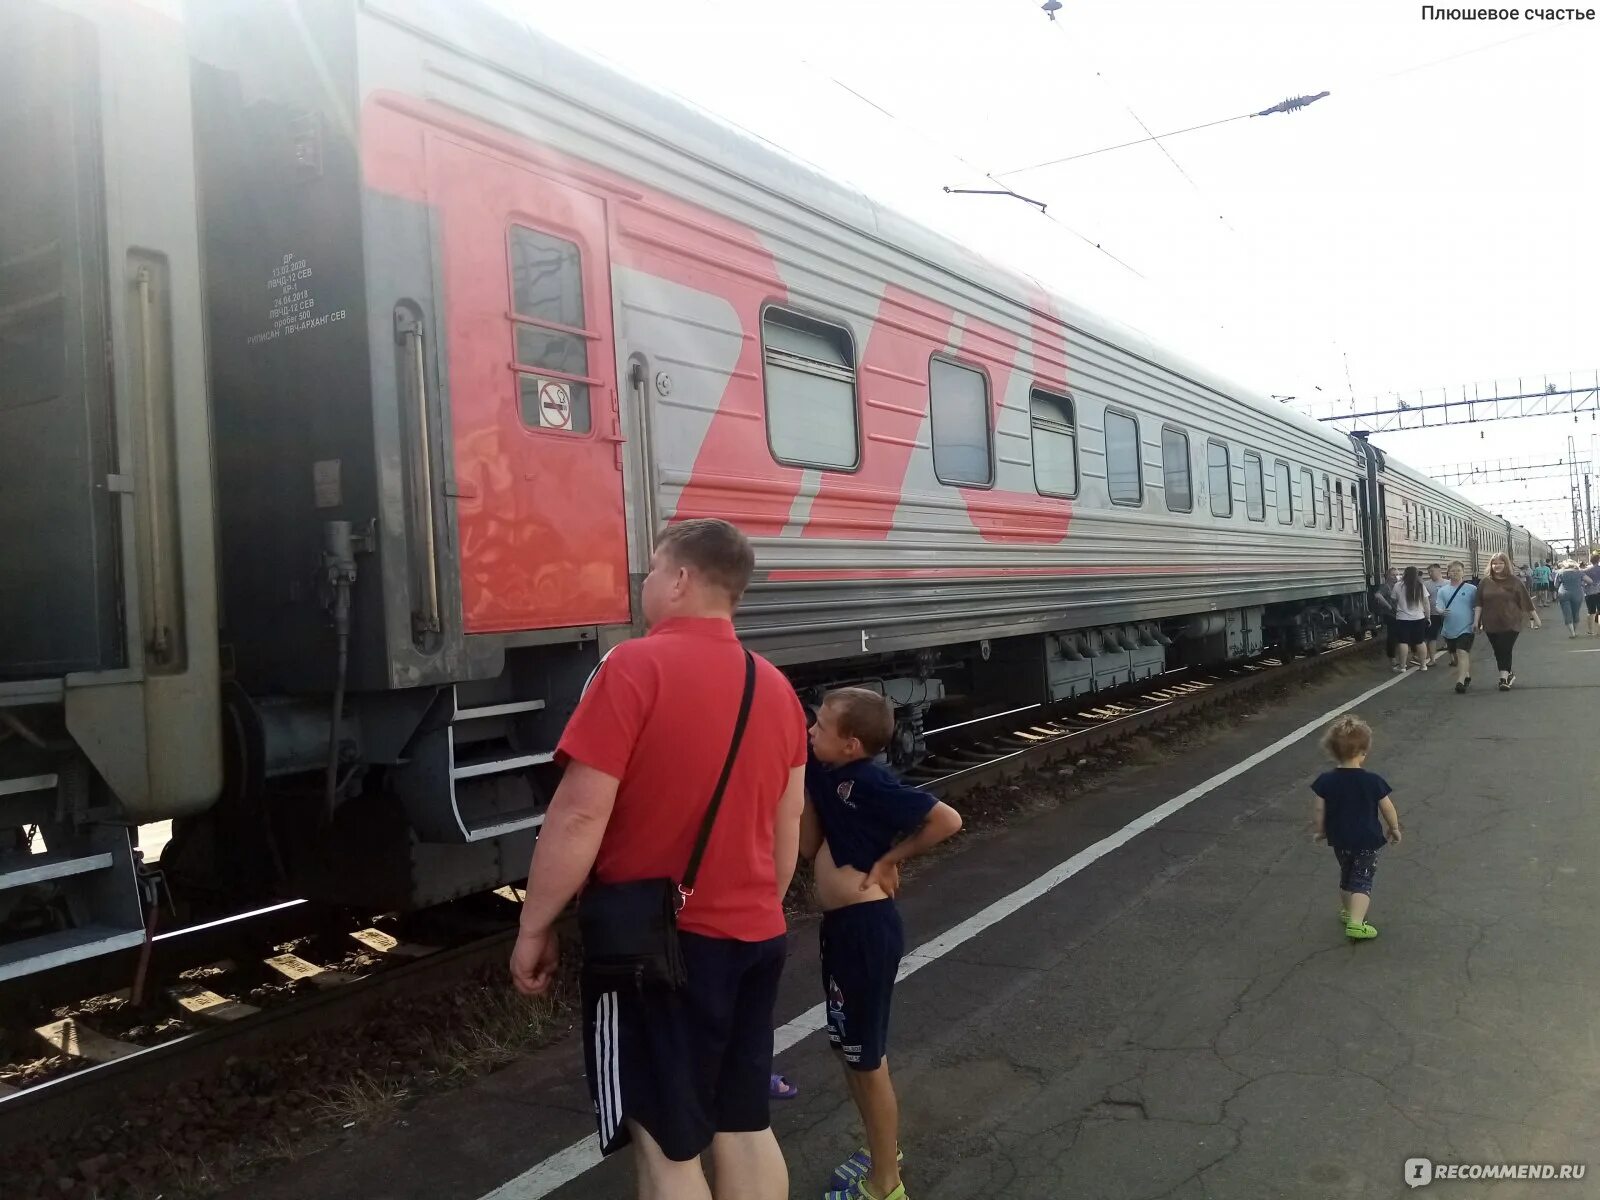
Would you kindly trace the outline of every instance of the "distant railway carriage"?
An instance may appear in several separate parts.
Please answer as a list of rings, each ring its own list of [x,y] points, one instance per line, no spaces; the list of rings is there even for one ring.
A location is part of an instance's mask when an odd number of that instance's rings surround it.
[[[127,827],[176,818],[166,870],[191,888],[305,895],[378,906],[423,905],[520,877],[552,783],[550,756],[583,681],[607,646],[640,632],[637,592],[655,532],[676,518],[725,515],[755,539],[760,569],[740,614],[741,634],[807,692],[850,681],[880,688],[897,704],[896,759],[914,759],[930,711],[974,711],[1089,694],[1182,665],[1242,659],[1272,645],[1308,650],[1367,622],[1366,592],[1389,562],[1545,556],[1543,544],[1372,448],[1235,387],[900,218],[748,138],[475,4],[422,0],[11,0],[0,13],[0,491],[5,515],[0,594],[0,979],[139,943],[144,934]],[[51,854],[3,853],[37,826]]]

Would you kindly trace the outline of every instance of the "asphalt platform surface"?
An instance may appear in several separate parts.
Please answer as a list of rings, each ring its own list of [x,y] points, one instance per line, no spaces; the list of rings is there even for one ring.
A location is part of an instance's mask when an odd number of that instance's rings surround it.
[[[1342,936],[1333,854],[1309,838],[1309,783],[1325,766],[1316,735],[1307,736],[1178,811],[899,984],[889,1053],[900,1098],[908,1191],[919,1200],[1102,1198],[1124,1200],[1412,1197],[1600,1197],[1600,754],[1593,731],[1600,712],[1600,640],[1569,640],[1557,621],[1520,639],[1516,688],[1500,694],[1486,644],[1470,692],[1456,695],[1443,659],[1359,705],[1378,737],[1369,765],[1390,780],[1406,837],[1380,854],[1370,918],[1381,936],[1359,945]],[[234,1200],[478,1200],[593,1131],[575,1038],[538,1057],[417,1107],[402,1125],[302,1160],[233,1193]],[[1390,677],[1377,654],[1306,688],[1197,750],[1119,774],[1102,788],[972,845],[920,873],[901,897],[909,947],[920,945],[1138,817]],[[812,1034],[777,1060],[802,1093],[774,1110],[796,1197],[818,1197],[833,1166],[861,1140],[857,1122],[825,1038]],[[1403,1184],[1404,1163],[1422,1156],[1436,1163],[1586,1163],[1583,1182],[1440,1180],[1414,1192]],[[819,1001],[814,924],[794,931],[780,1023]],[[558,1200],[632,1196],[628,1163],[613,1160],[548,1193]],[[526,1200],[540,1192],[508,1188],[498,1200]]]

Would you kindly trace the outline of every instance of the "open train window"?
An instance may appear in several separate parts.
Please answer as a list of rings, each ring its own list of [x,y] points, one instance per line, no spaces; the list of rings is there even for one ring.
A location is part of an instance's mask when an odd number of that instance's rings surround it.
[[[1213,516],[1231,517],[1233,509],[1233,498],[1231,488],[1231,471],[1230,450],[1226,444],[1210,439],[1207,444],[1207,467],[1210,510]]]
[[[1332,530],[1333,526],[1330,485],[1330,479],[1326,472],[1322,474],[1322,512],[1323,528]]]
[[[1142,469],[1138,420],[1129,414],[1107,409],[1104,416],[1105,465],[1108,495],[1113,504],[1138,505],[1142,503]]]
[[[1170,511],[1191,512],[1193,508],[1192,481],[1188,435],[1179,429],[1171,426],[1164,426],[1162,430],[1163,479],[1166,506]]]
[[[1244,471],[1247,518],[1252,521],[1265,521],[1265,504],[1262,456],[1253,452],[1246,452],[1244,456]]]
[[[848,328],[769,306],[762,318],[765,405],[769,447],[775,460],[791,465],[848,471],[860,465],[853,341]]]
[[[521,419],[526,426],[554,433],[587,435],[591,427],[590,387],[588,383],[590,342],[598,336],[587,328],[580,250],[573,242],[520,225],[513,225],[509,233],[515,358]]]
[[[1342,479],[1335,482],[1335,495],[1338,517],[1338,529],[1343,532],[1346,527],[1346,517],[1345,498]]]
[[[1074,403],[1071,398],[1034,388],[1030,392],[1030,409],[1032,449],[1036,490],[1043,496],[1076,497],[1078,490],[1077,445]]]
[[[1293,496],[1290,465],[1280,460],[1275,463],[1276,498],[1279,524],[1293,524],[1294,516]]]
[[[994,481],[989,431],[989,394],[987,377],[980,370],[935,356],[930,362],[929,385],[932,420],[933,455],[935,474],[943,484],[986,487]]]
[[[1302,493],[1305,499],[1303,517],[1303,524],[1309,528],[1315,528],[1317,521],[1317,511],[1314,474],[1309,468],[1302,467],[1300,470]]]

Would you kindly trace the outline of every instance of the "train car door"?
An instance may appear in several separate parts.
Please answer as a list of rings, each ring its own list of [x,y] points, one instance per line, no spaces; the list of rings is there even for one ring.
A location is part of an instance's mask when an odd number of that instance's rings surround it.
[[[453,441],[464,625],[468,634],[628,622],[629,588],[605,200],[506,157],[432,134],[427,141],[428,193],[434,209],[443,279],[444,366]]]
[[[115,473],[110,384],[96,58],[92,29],[82,19],[31,3],[20,3],[0,14],[0,449],[0,509],[5,515],[7,549],[0,563],[0,677],[52,676],[124,665],[115,493],[130,483]]]
[[[1378,542],[1381,554],[1379,576],[1381,579],[1390,564],[1390,533],[1387,515],[1387,492],[1386,485],[1380,483],[1377,487],[1378,503],[1377,507],[1376,526],[1382,541]]]

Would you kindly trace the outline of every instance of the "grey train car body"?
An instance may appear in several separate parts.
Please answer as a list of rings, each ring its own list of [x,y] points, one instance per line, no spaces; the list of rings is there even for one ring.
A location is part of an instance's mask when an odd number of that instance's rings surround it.
[[[1305,650],[1368,624],[1367,594],[1387,564],[1459,557],[1464,543],[1406,515],[1425,506],[1476,530],[1478,549],[1535,540],[1368,446],[1238,387],[905,219],[757,141],[475,4],[424,0],[17,0],[0,15],[1,47],[53,46],[0,83],[0,132],[41,109],[68,115],[50,128],[69,205],[0,179],[0,321],[39,304],[57,324],[65,382],[23,404],[4,403],[16,362],[0,339],[0,440],[8,521],[0,585],[28,616],[0,633],[0,704],[37,737],[0,739],[0,871],[39,870],[19,854],[26,826],[43,831],[55,875],[41,887],[0,889],[0,979],[138,942],[142,927],[126,828],[180,818],[169,869],[356,904],[421,905],[520,878],[552,784],[554,743],[600,653],[643,629],[636,598],[655,532],[674,518],[720,514],[751,532],[759,570],[737,618],[742,637],[787,670],[804,695],[848,681],[876,686],[897,703],[896,759],[913,758],[934,705],[997,708],[1089,694],[1185,664],[1237,660],[1272,645]],[[507,246],[528,230],[584,263],[577,317],[557,322],[518,312]],[[587,388],[591,429],[500,424],[525,377],[555,382],[551,413]],[[512,328],[586,350],[581,370],[510,365]],[[532,486],[560,453],[582,464],[582,488]],[[774,389],[800,380],[817,408],[783,410]],[[468,294],[485,271],[509,281],[471,314]],[[604,555],[550,514],[610,538]],[[60,285],[35,273],[65,245]],[[343,597],[349,655],[335,653]],[[65,570],[60,547],[89,547]]]

